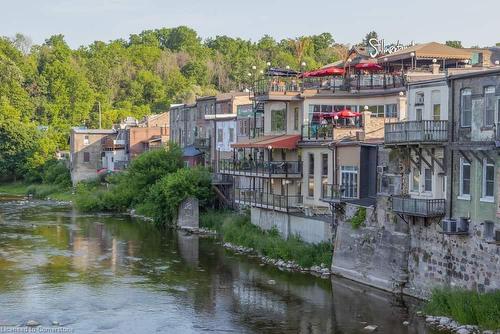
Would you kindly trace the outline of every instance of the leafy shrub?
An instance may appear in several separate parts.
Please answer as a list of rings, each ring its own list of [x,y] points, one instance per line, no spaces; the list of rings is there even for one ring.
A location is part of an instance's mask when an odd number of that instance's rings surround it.
[[[43,184],[34,184],[36,185],[31,185],[27,187],[26,194],[31,195],[36,198],[46,198],[50,196],[50,195],[60,191],[61,187],[57,185]]]
[[[210,200],[212,196],[211,183],[211,178],[209,173],[206,169],[200,168],[189,169],[185,168],[164,177],[153,186],[146,201],[151,204],[151,214],[155,221],[161,225],[173,222],[177,215],[177,211],[181,203],[186,199],[190,197],[196,197],[199,201],[201,206],[205,206]]]
[[[438,316],[447,316],[452,318],[462,324],[477,325],[484,329],[490,329],[495,330],[500,329],[500,291],[485,293],[479,293],[472,291],[453,289],[437,289],[432,291],[432,296],[424,308],[426,313]]]
[[[297,236],[292,236],[287,240],[283,239],[277,230],[264,231],[250,222],[250,217],[247,215],[232,214],[225,217],[222,227],[223,237],[224,241],[243,246],[252,248],[262,255],[277,259],[288,261],[292,260],[304,267],[323,264],[331,267],[332,255],[332,247],[331,243],[308,244],[303,241]]]
[[[358,208],[356,212],[351,218],[349,221],[353,229],[357,229],[363,225],[366,219],[366,208]]]

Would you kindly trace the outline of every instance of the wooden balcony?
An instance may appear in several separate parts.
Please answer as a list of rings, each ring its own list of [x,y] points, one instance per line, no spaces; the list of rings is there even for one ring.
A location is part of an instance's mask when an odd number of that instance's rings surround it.
[[[240,176],[255,176],[266,177],[289,178],[302,178],[302,161],[260,161],[224,159],[219,161],[219,173]]]
[[[439,217],[445,214],[445,199],[426,199],[414,198],[399,196],[392,196],[392,211],[396,213],[410,216],[421,217]]]
[[[287,195],[273,194],[265,192],[261,189],[243,188],[235,188],[235,201],[237,204],[268,209],[285,212],[298,212],[303,202],[301,195]]]
[[[410,121],[390,123],[386,123],[384,127],[384,144],[392,146],[395,145],[440,144],[441,145],[448,141],[448,121],[443,121],[425,120],[423,121]]]

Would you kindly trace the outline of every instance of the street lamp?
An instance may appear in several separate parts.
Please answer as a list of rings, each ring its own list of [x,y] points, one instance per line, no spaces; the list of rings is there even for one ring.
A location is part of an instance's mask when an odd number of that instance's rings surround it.
[[[268,61],[266,64],[269,68],[271,66],[271,62]]]
[[[257,68],[254,64],[252,67],[252,70],[256,70]]]
[[[290,68],[290,66],[288,65],[286,65],[286,69],[289,70]]]

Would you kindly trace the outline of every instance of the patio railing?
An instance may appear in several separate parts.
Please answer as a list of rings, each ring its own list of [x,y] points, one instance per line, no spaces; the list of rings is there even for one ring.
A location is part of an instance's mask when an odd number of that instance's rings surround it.
[[[321,199],[325,201],[339,201],[349,199],[353,199],[357,198],[358,194],[358,189],[357,185],[350,185],[328,184],[323,184],[322,186]]]
[[[303,202],[301,195],[284,195],[268,193],[263,191],[263,189],[243,188],[235,188],[235,199],[239,204],[243,204],[251,206],[261,207],[266,208],[283,211],[288,211],[297,209]]]
[[[448,141],[448,121],[444,121],[425,120],[423,121],[411,121],[391,123],[386,123],[385,126],[384,138],[385,144],[392,144],[423,143],[440,143]]]
[[[250,160],[246,159],[240,160],[224,159],[219,161],[219,172],[222,173],[238,175],[253,175],[270,176],[274,175],[295,176],[301,176],[302,172],[302,161],[272,161]]]
[[[392,209],[394,212],[411,216],[428,217],[436,217],[441,216],[445,214],[445,199],[426,199],[414,198],[398,196],[392,196]]]

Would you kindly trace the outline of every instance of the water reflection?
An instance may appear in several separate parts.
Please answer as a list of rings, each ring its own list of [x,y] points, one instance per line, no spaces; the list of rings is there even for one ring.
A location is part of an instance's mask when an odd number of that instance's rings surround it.
[[[102,331],[116,333],[145,333],[156,332],[175,333],[225,332],[248,333],[359,333],[367,323],[378,325],[380,333],[426,333],[422,323],[412,317],[415,301],[398,299],[388,294],[339,279],[323,280],[307,275],[289,273],[261,265],[256,261],[227,252],[215,240],[203,238],[177,231],[158,231],[154,226],[123,216],[79,214],[69,207],[43,202],[0,201],[0,323],[20,324],[33,318],[48,326],[55,321],[75,329],[76,333]],[[408,328],[402,325],[404,319],[412,323]]]

